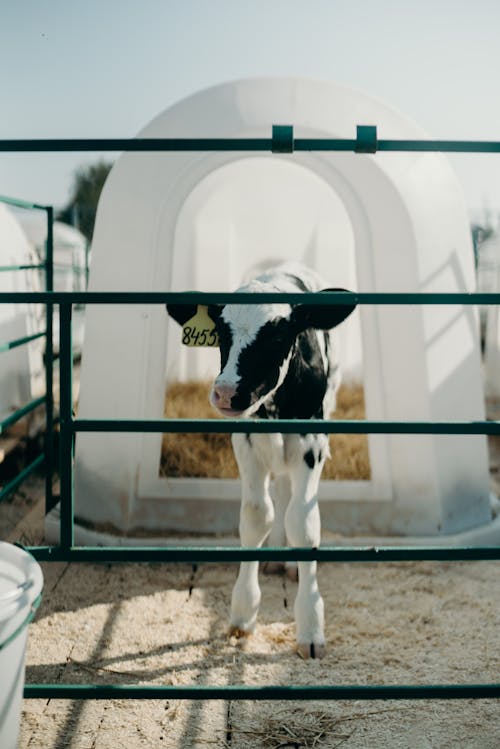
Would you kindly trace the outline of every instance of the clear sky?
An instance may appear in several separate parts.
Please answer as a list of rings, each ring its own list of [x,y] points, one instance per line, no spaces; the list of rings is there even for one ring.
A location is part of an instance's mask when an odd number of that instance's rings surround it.
[[[156,115],[177,100],[207,86],[242,77],[269,75],[294,75],[321,78],[349,85],[382,99],[418,122],[434,138],[500,139],[500,0],[307,0],[0,0],[0,138],[97,137],[132,137]],[[0,154],[0,193],[59,206],[68,199],[75,167],[101,155],[99,154]],[[495,217],[500,211],[500,155],[450,157],[463,185],[472,218],[481,218],[485,208]]]

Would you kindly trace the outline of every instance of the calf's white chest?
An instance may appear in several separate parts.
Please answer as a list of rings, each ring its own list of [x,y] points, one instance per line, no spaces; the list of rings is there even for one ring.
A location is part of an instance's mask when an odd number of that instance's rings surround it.
[[[310,435],[304,438],[296,434],[284,434],[280,433],[270,434],[257,434],[253,433],[247,437],[243,434],[234,434],[232,439],[234,448],[239,461],[243,460],[249,469],[270,473],[275,477],[288,473],[299,462],[303,461],[304,452],[309,448]]]

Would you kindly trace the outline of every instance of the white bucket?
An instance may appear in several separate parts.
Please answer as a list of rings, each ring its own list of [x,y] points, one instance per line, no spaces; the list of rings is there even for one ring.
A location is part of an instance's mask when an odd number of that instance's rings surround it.
[[[25,650],[29,623],[40,602],[43,583],[43,576],[40,566],[30,554],[16,546],[0,541],[0,748],[5,749],[15,749],[18,740],[24,683],[25,663]]]

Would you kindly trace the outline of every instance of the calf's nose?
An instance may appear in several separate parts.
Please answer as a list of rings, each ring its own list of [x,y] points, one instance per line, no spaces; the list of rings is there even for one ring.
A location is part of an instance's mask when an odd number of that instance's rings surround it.
[[[212,394],[212,401],[217,407],[226,408],[230,408],[232,399],[236,393],[236,387],[225,383],[219,383],[215,382],[213,387]]]

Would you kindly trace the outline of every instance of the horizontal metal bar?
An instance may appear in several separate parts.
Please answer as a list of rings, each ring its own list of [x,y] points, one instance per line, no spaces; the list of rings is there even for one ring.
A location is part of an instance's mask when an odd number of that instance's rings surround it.
[[[31,202],[6,196],[0,195],[0,202],[13,206],[28,209],[41,210],[48,211],[49,206],[41,204]]]
[[[0,272],[7,272],[29,270],[40,270],[45,268],[45,264],[26,264],[24,265],[20,265],[0,266]]]
[[[462,141],[448,140],[401,140],[384,139],[376,141],[376,148],[369,153],[378,151],[387,152],[449,152],[476,153],[500,153],[500,141],[486,141],[466,140]],[[358,151],[358,140],[344,139],[325,139],[319,138],[315,139],[297,138],[293,141],[294,151],[309,151],[313,152],[330,151]]]
[[[171,419],[166,418],[154,420],[103,419],[73,419],[70,426],[74,432],[84,432],[183,433],[275,433],[300,434],[304,433],[365,434],[459,434],[465,435],[500,434],[500,421],[398,421],[350,420],[339,419],[329,420],[314,419],[306,420],[284,419]]]
[[[406,547],[402,546],[386,547],[346,547],[324,546],[316,549],[306,548],[289,548],[277,547],[271,548],[208,546],[122,547],[93,547],[31,546],[26,549],[39,561],[56,561],[102,563],[156,562],[175,563],[233,563],[245,561],[308,561],[335,562],[440,561],[461,561],[500,560],[500,547],[456,547],[438,546]]]
[[[46,336],[46,331],[38,333],[13,340],[4,344],[0,344],[0,353],[15,348],[33,341]]]
[[[4,432],[6,428],[12,425],[29,413],[45,403],[46,399],[45,396],[40,396],[39,398],[35,399],[26,405],[12,413],[12,414],[1,422],[0,423],[0,434]]]
[[[396,152],[406,151],[421,152],[451,152],[474,153],[500,153],[500,141],[486,141],[466,140],[462,141],[454,140],[392,140],[386,139],[377,141],[377,151]]]
[[[160,291],[156,292],[138,291],[66,292],[0,292],[0,303],[7,303],[98,304],[165,304],[169,302],[191,304],[195,303],[206,304],[245,304],[282,303],[316,305],[370,304],[385,305],[431,305],[454,304],[477,305],[500,304],[500,293],[470,293],[448,292],[435,293],[371,292],[319,292],[315,293],[273,292],[256,293],[246,292],[174,292]]]
[[[0,139],[0,152],[90,152],[101,151],[158,152],[194,151],[198,152],[209,151],[272,151],[272,138],[124,138],[96,138],[91,139]]]
[[[45,458],[44,454],[41,454],[30,464],[26,467],[11,481],[2,487],[0,494],[0,502],[12,494],[25,479],[41,466],[44,462]]]
[[[350,685],[328,686],[264,686],[232,685],[215,687],[199,685],[187,686],[146,686],[112,685],[81,685],[56,683],[58,684],[26,684],[24,688],[24,697],[28,699],[94,699],[99,700],[122,699],[156,699],[163,700],[172,699],[195,700],[330,700],[406,700],[429,699],[435,700],[462,699],[491,699],[500,697],[500,684],[426,685],[374,685],[366,686]]]
[[[274,143],[273,138],[97,138],[93,139],[0,139],[0,152],[65,152],[126,151],[130,152],[221,151],[272,151]],[[377,141],[377,150],[393,152],[449,152],[500,153],[500,141],[459,140],[406,140],[382,139]],[[293,151],[355,151],[359,140],[350,138],[335,139],[329,138],[293,138]]]

